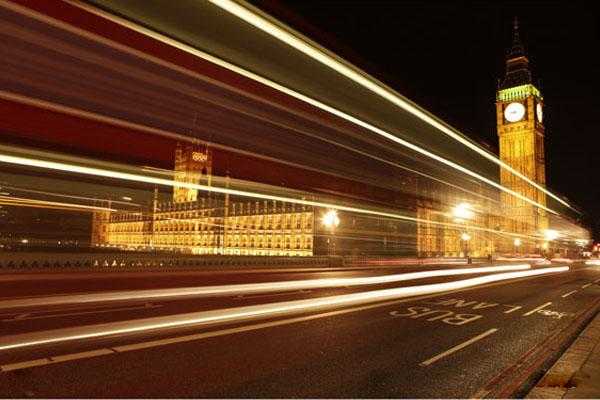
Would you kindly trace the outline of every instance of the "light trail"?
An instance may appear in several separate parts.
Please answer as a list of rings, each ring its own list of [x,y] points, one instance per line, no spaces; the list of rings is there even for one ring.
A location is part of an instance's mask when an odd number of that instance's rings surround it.
[[[132,206],[140,206],[140,204],[129,201],[111,200],[113,199],[100,198],[81,196],[52,192],[21,188],[19,187],[7,185],[2,185],[2,189],[3,188],[9,189],[14,191],[39,194],[50,196],[62,197],[80,200],[86,200],[98,202],[109,202],[112,204],[120,204]]]
[[[99,207],[72,203],[56,202],[39,200],[9,196],[11,197],[4,196],[0,196],[0,204],[4,205],[19,206],[41,208],[55,208],[69,210],[101,211],[105,211],[112,212],[116,211],[115,209],[103,207]]]
[[[209,192],[255,198],[265,200],[271,200],[298,204],[378,216],[407,221],[450,227],[458,229],[464,229],[464,225],[449,223],[445,223],[417,218],[404,215],[355,207],[346,206],[329,203],[246,191],[177,181],[137,174],[77,165],[53,161],[43,160],[11,155],[0,153],[0,162],[16,165],[33,167],[79,174],[131,181],[171,187],[180,187]],[[471,225],[469,229],[479,231],[518,237],[538,239],[536,236],[526,235],[509,232],[499,232],[493,229]],[[0,149],[6,148],[2,145]]]
[[[84,4],[70,0],[64,0],[75,6],[98,15],[157,40],[193,55],[201,58],[272,88],[359,126],[395,142],[420,154],[424,155],[463,173],[464,173],[535,206],[551,213],[559,215],[557,211],[551,209],[542,204],[535,201],[500,184],[460,165],[385,131],[342,111],[274,82],[255,73],[249,71],[209,54],[138,25]],[[542,188],[541,190],[558,199],[562,202],[564,201]],[[501,161],[489,155],[497,164]],[[137,56],[139,52],[133,51]],[[117,46],[121,49],[125,46]],[[473,145],[482,152],[477,146]],[[112,42],[113,46],[117,44]]]
[[[111,292],[50,296],[0,301],[0,309],[23,308],[72,304],[103,303],[121,301],[142,300],[147,301],[166,298],[171,299],[217,296],[227,296],[312,289],[381,284],[437,277],[473,274],[480,274],[493,272],[526,270],[531,268],[529,264],[515,265],[424,271],[409,273],[367,277],[345,278],[334,278],[288,281],[196,287],[123,291]]]
[[[570,267],[566,266],[496,274],[451,282],[371,291],[342,295],[239,307],[174,315],[99,324],[14,335],[0,338],[0,351],[10,350],[79,340],[131,334],[160,330],[221,324],[304,313],[396,299],[463,289],[488,283],[568,271]]]
[[[558,201],[564,205],[576,211],[570,204],[488,152],[482,149],[459,133],[404,98],[392,89],[353,66],[348,65],[345,61],[319,46],[301,38],[299,34],[292,34],[289,27],[283,28],[260,14],[256,8],[250,9],[249,5],[243,6],[239,3],[231,0],[208,0],[213,4],[299,51],[380,96],[432,126],[479,154],[510,172]],[[385,135],[381,135],[389,139],[396,140]]]

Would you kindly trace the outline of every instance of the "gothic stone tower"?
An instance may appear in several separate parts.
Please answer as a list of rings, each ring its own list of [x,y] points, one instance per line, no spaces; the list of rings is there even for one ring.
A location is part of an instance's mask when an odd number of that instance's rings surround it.
[[[539,90],[533,85],[529,62],[519,35],[517,19],[515,17],[512,48],[508,51],[506,63],[506,73],[498,88],[496,104],[497,128],[499,139],[500,159],[533,181],[543,186],[545,185],[544,132],[543,117],[543,98]],[[524,234],[537,234],[548,226],[547,217],[544,210],[513,195],[503,192],[501,198],[504,230]],[[500,174],[502,185],[542,205],[546,204],[545,194],[527,182],[502,168]],[[523,251],[533,251],[533,243],[523,245]]]
[[[207,146],[196,145],[187,143],[183,144],[178,142],[175,152],[175,171],[174,178],[176,182],[183,182],[181,183],[211,185],[212,165],[212,153]],[[175,203],[186,202],[192,202],[198,200],[198,190],[192,188],[181,186],[175,186],[173,192],[173,200]]]

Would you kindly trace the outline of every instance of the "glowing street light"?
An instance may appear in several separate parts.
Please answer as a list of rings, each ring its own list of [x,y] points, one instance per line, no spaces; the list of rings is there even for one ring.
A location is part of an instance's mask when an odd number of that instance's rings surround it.
[[[474,213],[472,210],[472,206],[468,203],[464,202],[455,206],[452,210],[452,214],[456,219],[465,220],[473,219]]]
[[[322,224],[326,227],[333,230],[335,228],[339,225],[340,221],[336,210],[330,210],[326,213],[325,213],[322,219]]]
[[[461,235],[461,239],[464,243],[465,252],[464,250],[464,252],[467,259],[467,263],[470,264],[471,264],[471,259],[469,255],[469,242],[471,239],[471,234],[470,236],[467,232],[463,232]]]
[[[519,253],[519,247],[521,246],[522,242],[520,238],[515,238],[513,243],[515,248],[515,253]]]
[[[544,236],[547,241],[551,241],[557,239],[560,235],[558,231],[550,229],[546,229],[544,232]]]
[[[331,237],[327,237],[327,243],[328,251],[331,255],[335,255],[335,245],[333,242],[333,234],[336,227],[340,225],[340,220],[336,210],[332,209],[324,214],[322,218],[322,225],[329,229],[331,233]]]

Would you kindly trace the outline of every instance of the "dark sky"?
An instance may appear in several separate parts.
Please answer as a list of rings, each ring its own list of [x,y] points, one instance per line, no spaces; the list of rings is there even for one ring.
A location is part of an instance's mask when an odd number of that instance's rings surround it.
[[[497,81],[504,73],[505,52],[511,45],[513,17],[518,16],[521,37],[531,62],[534,78],[545,99],[547,182],[549,188],[562,194],[587,213],[588,221],[595,225],[596,239],[600,239],[600,158],[595,155],[600,149],[600,111],[598,99],[600,65],[597,54],[600,49],[600,23],[592,2],[568,1],[521,1],[517,2],[487,1],[379,1],[375,0],[351,1],[295,1],[253,0],[254,4],[359,66],[476,140],[485,142],[497,149],[494,103]]]

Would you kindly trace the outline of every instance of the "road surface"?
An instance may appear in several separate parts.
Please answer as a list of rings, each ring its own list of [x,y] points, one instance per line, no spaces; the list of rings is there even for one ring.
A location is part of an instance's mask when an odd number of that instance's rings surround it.
[[[304,398],[345,397],[363,398],[382,397],[463,397],[481,396],[510,386],[526,373],[529,380],[541,372],[522,367],[532,360],[557,356],[556,340],[563,340],[597,308],[600,295],[600,267],[573,265],[571,271],[485,284],[462,290],[286,315],[276,315],[247,321],[145,330],[135,334],[116,335],[21,347],[0,351],[0,397],[300,397]],[[1,310],[1,324],[4,338],[35,332],[183,314],[201,311],[218,310],[368,292],[398,287],[442,283],[482,276],[478,275],[438,277],[415,281],[248,295],[124,302],[114,304],[72,305],[22,310]],[[241,283],[275,280],[313,279],[320,277],[359,277],[376,275],[382,272],[363,270],[316,273],[234,274],[226,278],[206,275],[156,278],[151,286],[144,278],[128,285],[117,280],[111,289],[208,285],[225,281]],[[81,281],[80,291],[107,290],[97,279],[87,286]],[[385,269],[386,274],[406,272],[406,268],[395,270]],[[39,288],[36,295],[53,293]]]

